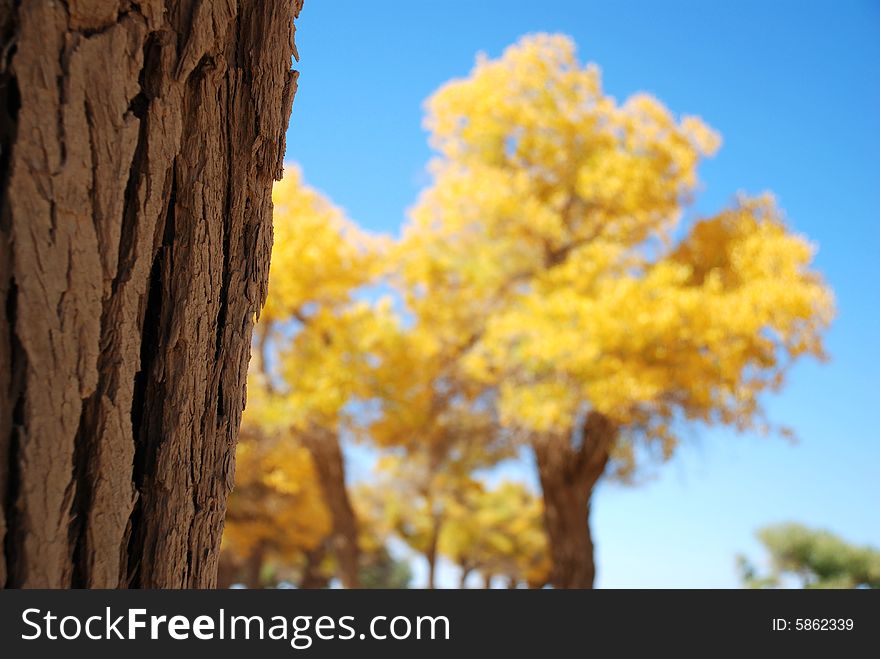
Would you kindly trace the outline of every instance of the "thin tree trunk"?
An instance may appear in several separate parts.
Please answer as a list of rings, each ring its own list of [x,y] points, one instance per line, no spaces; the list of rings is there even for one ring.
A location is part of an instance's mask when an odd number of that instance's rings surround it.
[[[485,573],[483,576],[483,589],[491,589],[493,577],[493,575],[489,573]]]
[[[472,570],[470,567],[460,566],[459,589],[466,589],[466,581]]]
[[[211,587],[215,584],[226,500],[231,487],[253,320],[265,297],[271,244],[271,185],[282,172],[285,131],[295,89],[293,22],[302,0],[142,0],[138,2],[9,2],[0,0],[0,492],[0,584],[9,587]]]
[[[439,514],[433,514],[432,518],[431,535],[426,553],[426,559],[428,563],[428,578],[427,589],[436,589],[436,566],[437,562],[439,538],[442,522]],[[428,507],[433,510],[433,504]]]
[[[239,567],[235,562],[233,562],[227,552],[221,553],[218,565],[218,572],[216,588],[227,589],[237,582],[238,577]]]
[[[573,445],[569,437],[537,438],[532,442],[542,487],[544,506],[544,518],[553,566],[550,581],[556,588],[593,588],[595,577],[594,548],[589,524],[590,502],[593,489],[605,470],[617,431],[613,424],[604,416],[591,411],[585,419],[580,445]]]
[[[426,560],[428,564],[427,588],[432,590],[436,588],[436,548],[430,548],[426,554]]]
[[[269,394],[274,393],[274,389],[268,363],[268,341],[271,330],[271,322],[265,321],[257,324],[255,328],[257,349],[255,357],[257,372],[262,375],[264,379],[263,383]]]
[[[321,543],[318,547],[305,553],[306,559],[306,563],[304,567],[300,587],[302,589],[318,589],[327,588],[328,584],[328,579],[321,569],[321,565],[326,555],[326,547],[325,543]]]
[[[359,588],[359,555],[357,519],[349,497],[345,479],[344,459],[338,436],[334,433],[317,428],[303,437],[303,442],[312,456],[326,504],[331,514],[333,530],[331,544],[339,566],[339,575],[344,588]]]
[[[244,582],[248,589],[258,589],[263,587],[262,578],[262,570],[265,559],[265,546],[263,542],[259,542],[253,549],[251,553],[247,558],[244,567]]]

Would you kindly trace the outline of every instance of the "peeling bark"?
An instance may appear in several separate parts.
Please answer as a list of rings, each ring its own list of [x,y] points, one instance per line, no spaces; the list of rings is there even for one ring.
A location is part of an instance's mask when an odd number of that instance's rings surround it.
[[[580,445],[573,445],[567,438],[553,437],[534,438],[532,444],[539,472],[544,504],[544,519],[553,567],[550,581],[556,588],[592,588],[595,580],[594,550],[589,522],[590,504],[593,489],[605,470],[613,444],[617,437],[618,430],[606,416],[590,411],[585,420]]]
[[[281,176],[285,131],[295,89],[293,22],[302,0],[81,0],[17,3],[0,0],[0,405],[0,587],[213,587],[227,497],[233,482],[235,444],[245,397],[245,380],[253,322],[265,298],[271,243],[271,184]]]

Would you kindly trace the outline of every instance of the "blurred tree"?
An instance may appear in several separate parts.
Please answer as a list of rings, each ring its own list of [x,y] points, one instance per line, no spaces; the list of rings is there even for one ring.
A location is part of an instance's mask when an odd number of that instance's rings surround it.
[[[743,555],[737,560],[743,584],[753,588],[777,587],[783,584],[783,579],[788,576],[799,580],[803,588],[880,588],[880,549],[854,546],[828,531],[811,529],[799,524],[788,523],[763,528],[758,533],[758,537],[770,555],[770,572],[762,577]]]
[[[382,503],[386,498],[378,495],[375,483],[362,482],[355,486],[352,495],[359,523],[359,546],[361,550],[360,577],[362,587],[383,589],[396,588],[408,588],[412,577],[408,561],[395,557],[389,548],[394,536],[393,530],[389,524],[388,516]]]
[[[398,250],[398,277],[416,328],[427,328],[458,375],[492,390],[502,425],[510,435],[532,446],[538,467],[553,566],[552,582],[559,587],[592,587],[595,571],[588,518],[592,491],[603,474],[629,478],[642,456],[671,457],[680,421],[729,424],[740,430],[766,429],[759,395],[781,387],[788,367],[802,355],[823,356],[821,333],[833,317],[833,295],[810,266],[815,247],[788,229],[771,196],[741,197],[734,206],[683,231],[678,222],[697,191],[697,164],[718,149],[720,137],[694,116],[676,119],[659,101],[641,93],[620,104],[603,92],[597,67],[579,65],[571,39],[538,34],[524,39],[495,61],[480,57],[469,78],[449,82],[428,101],[426,125],[439,156],[431,165],[434,184],[420,197]]]
[[[387,547],[383,545],[373,552],[365,552],[360,569],[360,578],[362,587],[374,589],[403,589],[409,587],[412,575],[409,565],[406,561],[395,558],[389,551]]]
[[[222,548],[220,587],[242,582],[251,589],[273,584],[267,572],[272,564],[293,568],[302,575],[286,574],[282,577],[299,582],[313,578],[325,553],[324,543],[332,528],[330,513],[323,499],[322,489],[310,454],[291,432],[284,416],[285,410],[276,397],[270,396],[257,375],[252,375],[249,384],[249,401],[243,417],[240,439],[236,453],[236,483],[228,505]],[[282,578],[275,574],[275,583]]]
[[[257,356],[252,382],[255,391],[269,401],[255,408],[256,426],[279,425],[286,450],[305,447],[333,525],[328,543],[344,587],[359,586],[358,524],[346,487],[344,458],[339,438],[350,428],[350,409],[362,392],[362,383],[369,382],[363,372],[372,369],[373,351],[386,329],[393,328],[387,305],[369,305],[355,300],[355,290],[370,283],[381,267],[381,241],[358,230],[344,215],[317,192],[305,184],[298,169],[290,166],[273,190],[275,236],[267,302],[256,330]],[[295,483],[300,474],[279,469],[279,478]]]
[[[382,528],[387,535],[394,535],[424,557],[428,567],[427,588],[434,588],[436,584],[436,572],[441,536],[448,518],[451,503],[470,489],[480,487],[471,476],[471,470],[460,465],[446,463],[442,469],[430,461],[430,453],[410,451],[405,453],[383,456],[377,466],[377,481],[374,486],[360,490],[359,498],[375,512],[371,516],[378,528]]]
[[[364,549],[361,558],[361,568],[360,575],[362,588],[408,588],[413,576],[407,561],[395,558],[388,549],[386,545],[382,544],[369,549]]]
[[[386,332],[381,353],[382,358],[373,371],[369,388],[377,405],[376,415],[366,428],[373,445],[391,452],[378,462],[384,490],[382,498],[386,521],[410,547],[424,556],[428,564],[428,588],[434,588],[439,543],[450,505],[476,486],[472,472],[490,467],[512,455],[512,446],[505,438],[498,423],[493,401],[481,395],[486,388],[458,374],[458,362],[432,327],[424,326],[400,326],[398,332]]]
[[[540,588],[549,581],[550,562],[543,522],[543,508],[541,500],[520,483],[504,482],[494,489],[472,488],[464,494],[463,500],[453,501],[440,541],[440,551],[460,568],[460,587],[464,589],[466,580],[471,573],[482,572],[484,584],[488,586],[493,577],[503,577],[511,588],[523,583],[532,588]]]

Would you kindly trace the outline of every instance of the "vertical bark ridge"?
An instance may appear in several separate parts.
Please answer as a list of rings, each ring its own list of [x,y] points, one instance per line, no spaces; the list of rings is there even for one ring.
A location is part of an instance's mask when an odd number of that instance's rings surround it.
[[[0,301],[0,548],[0,585],[11,587],[209,587],[214,585],[226,498],[232,485],[234,450],[241,412],[253,321],[265,298],[271,242],[271,183],[281,173],[285,132],[297,76],[290,69],[294,31],[301,0],[163,0],[50,3],[0,2]]]
[[[14,501],[18,486],[18,466],[16,428],[18,421],[13,415],[21,395],[21,383],[15,374],[25,367],[13,328],[15,324],[17,293],[11,270],[12,266],[11,223],[8,195],[4,194],[0,198],[0,553],[12,555],[16,550],[16,534],[7,531],[16,528]],[[21,101],[16,78],[9,69],[15,41],[15,8],[12,0],[0,0],[0,190],[7,190],[11,163],[11,151],[17,136],[18,115]],[[7,581],[7,562],[0,559],[0,587]]]

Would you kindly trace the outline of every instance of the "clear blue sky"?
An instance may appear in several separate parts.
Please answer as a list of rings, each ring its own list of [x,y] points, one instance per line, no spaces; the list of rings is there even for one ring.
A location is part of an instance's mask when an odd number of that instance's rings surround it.
[[[827,364],[805,363],[794,369],[787,391],[767,402],[771,418],[795,427],[801,440],[795,447],[779,439],[737,435],[721,430],[697,431],[671,463],[646,471],[647,482],[635,489],[605,484],[596,495],[593,520],[598,553],[599,587],[735,587],[734,554],[760,555],[752,534],[761,525],[790,519],[830,529],[853,541],[880,546],[880,377],[880,294],[880,163],[880,2],[848,0],[820,2],[594,2],[586,0],[370,0],[307,0],[298,27],[301,79],[288,134],[288,159],[300,162],[307,178],[366,228],[396,234],[426,177],[423,169],[430,155],[421,126],[422,101],[445,80],[467,74],[478,50],[495,56],[524,33],[563,32],[575,38],[581,59],[601,65],[607,90],[619,100],[636,91],[651,91],[677,113],[699,114],[724,135],[724,147],[701,171],[706,189],[697,201],[697,211],[714,212],[739,191],[774,190],[795,228],[820,244],[817,263],[837,293],[838,315],[827,342],[833,360]],[[510,473],[529,474],[523,466]]]

